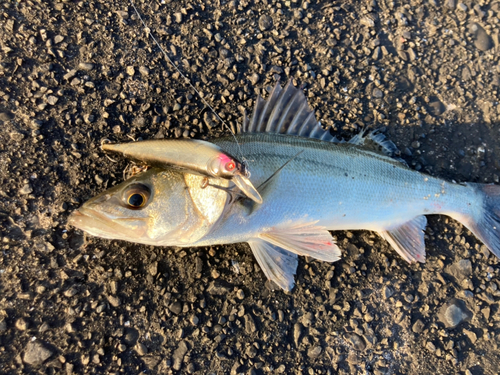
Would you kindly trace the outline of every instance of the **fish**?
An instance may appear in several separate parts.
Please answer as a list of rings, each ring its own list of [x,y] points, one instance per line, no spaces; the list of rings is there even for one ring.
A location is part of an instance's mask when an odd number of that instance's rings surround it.
[[[292,291],[299,256],[307,256],[321,261],[332,262],[341,259],[341,252],[330,231],[349,230],[368,230],[376,232],[384,239],[408,262],[426,262],[424,231],[427,224],[426,215],[446,215],[460,222],[485,244],[493,254],[500,258],[500,186],[491,184],[455,183],[412,170],[401,160],[397,159],[396,148],[380,131],[361,132],[347,142],[336,138],[316,120],[314,112],[309,106],[302,90],[295,88],[290,81],[284,88],[277,82],[266,101],[258,96],[251,119],[246,116],[235,137],[223,137],[209,140],[229,154],[235,154],[239,147],[249,161],[250,179],[262,197],[262,205],[245,198],[234,199],[224,190],[233,184],[230,180],[211,177],[209,187],[201,188],[202,176],[169,168],[152,168],[131,178],[87,201],[69,217],[69,224],[95,236],[159,246],[197,247],[247,242],[267,279],[286,291]]]
[[[230,179],[240,190],[244,195],[257,203],[262,203],[262,198],[249,179],[249,173],[245,165],[234,157],[226,153],[219,147],[214,144],[202,140],[192,139],[156,139],[122,144],[112,143],[106,143],[101,146],[104,151],[120,154],[128,159],[150,166],[175,168],[201,174],[208,177],[214,177]]]

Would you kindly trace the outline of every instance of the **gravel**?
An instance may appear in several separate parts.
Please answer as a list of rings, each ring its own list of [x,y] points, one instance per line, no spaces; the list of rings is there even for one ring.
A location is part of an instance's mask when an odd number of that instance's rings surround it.
[[[188,347],[186,343],[183,341],[181,341],[176,349],[173,354],[173,366],[174,370],[180,370],[184,357],[188,351]]]
[[[271,17],[267,14],[264,14],[259,17],[259,19],[258,24],[261,31],[265,31],[271,29],[271,28],[273,25],[273,21]]]
[[[51,357],[55,353],[41,342],[36,341],[34,342],[29,342],[26,347],[23,358],[23,361],[27,364],[33,366],[38,366],[42,364]]]
[[[464,301],[459,299],[455,299],[445,304],[444,304],[440,311],[439,317],[442,322],[449,328],[453,328],[457,326],[464,321],[472,319],[472,313],[468,310]]]

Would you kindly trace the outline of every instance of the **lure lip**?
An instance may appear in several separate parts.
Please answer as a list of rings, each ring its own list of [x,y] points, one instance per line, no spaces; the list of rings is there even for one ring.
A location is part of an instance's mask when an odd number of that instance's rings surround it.
[[[231,180],[245,195],[247,197],[258,204],[262,204],[263,200],[261,195],[248,178],[244,175],[239,173],[234,175],[234,176]]]

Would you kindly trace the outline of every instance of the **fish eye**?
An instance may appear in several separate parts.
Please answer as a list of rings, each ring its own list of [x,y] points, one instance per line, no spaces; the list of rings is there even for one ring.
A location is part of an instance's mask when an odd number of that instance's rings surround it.
[[[146,198],[144,194],[142,193],[134,193],[130,195],[127,202],[130,206],[135,207],[142,207],[146,201]]]
[[[123,200],[125,204],[128,208],[135,209],[139,209],[143,208],[148,204],[151,194],[150,189],[146,186],[142,184],[135,184],[130,186],[124,191],[123,196]]]

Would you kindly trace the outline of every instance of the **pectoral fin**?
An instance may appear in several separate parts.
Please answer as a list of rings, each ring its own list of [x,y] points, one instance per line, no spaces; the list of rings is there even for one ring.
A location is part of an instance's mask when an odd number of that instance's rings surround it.
[[[299,223],[274,229],[248,241],[257,260],[263,271],[268,278],[286,291],[290,291],[294,285],[294,276],[298,263],[297,255],[302,255],[325,261],[331,262],[339,260],[341,254],[329,232],[323,227],[316,225],[316,221],[311,223]]]
[[[277,246],[275,246],[259,238],[253,238],[248,242],[258,263],[266,276],[270,280],[286,291],[291,291],[294,285],[294,275],[295,275],[298,263],[298,259],[297,255],[289,252]]]
[[[322,261],[333,262],[339,260],[341,254],[340,250],[335,243],[330,233],[324,227],[316,225],[317,222],[299,223],[278,228],[262,234],[259,237],[272,244],[299,255],[308,256]]]
[[[417,262],[425,263],[425,251],[424,230],[427,223],[427,220],[425,216],[418,216],[418,217],[396,228],[386,231],[378,232],[382,237],[391,244],[391,245],[404,259],[410,263]]]

